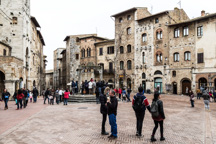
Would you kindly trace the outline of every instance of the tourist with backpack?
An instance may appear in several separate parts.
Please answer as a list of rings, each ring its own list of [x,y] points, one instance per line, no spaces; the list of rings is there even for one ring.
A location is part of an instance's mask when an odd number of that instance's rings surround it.
[[[160,141],[164,141],[165,139],[163,135],[163,121],[165,118],[165,116],[163,106],[163,102],[159,99],[161,99],[161,97],[159,93],[155,93],[154,96],[151,107],[151,110],[152,118],[154,121],[155,126],[153,130],[151,138],[151,142],[152,142],[156,141],[155,136],[156,130],[157,132],[158,124],[160,125],[160,132],[161,136]]]
[[[144,88],[140,87],[138,89],[139,94],[138,92],[134,97],[132,101],[132,106],[135,112],[136,117],[137,121],[137,125],[136,127],[137,129],[136,136],[142,136],[142,130],[143,122],[145,114],[146,107],[151,114],[150,107],[149,103],[147,99],[143,94],[143,89]]]

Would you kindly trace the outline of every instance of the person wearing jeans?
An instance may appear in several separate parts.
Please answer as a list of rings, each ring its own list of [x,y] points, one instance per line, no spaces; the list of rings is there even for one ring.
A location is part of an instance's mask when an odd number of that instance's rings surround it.
[[[154,99],[153,99],[152,103],[155,103],[151,105],[153,105],[157,103],[158,107],[158,109],[159,115],[157,116],[152,116],[152,118],[154,121],[155,126],[153,130],[151,138],[151,142],[152,142],[156,141],[155,136],[156,130],[157,132],[158,124],[160,125],[160,132],[161,136],[160,141],[164,141],[165,139],[163,133],[163,122],[165,118],[165,116],[163,106],[163,102],[159,99],[161,99],[161,95],[160,97],[159,93],[155,93],[154,95]]]
[[[18,90],[17,101],[17,109],[16,110],[22,109],[22,100],[24,96],[24,95],[21,90]],[[20,106],[20,107],[19,108],[19,106]]]
[[[65,90],[67,91],[64,93],[64,105],[68,105],[67,104],[69,98],[69,94],[70,94],[69,90]]]
[[[188,94],[190,98],[191,103],[191,107],[194,107],[194,95],[192,91],[193,90],[189,90],[189,93]]]
[[[117,113],[118,101],[115,95],[115,91],[113,90],[111,90],[109,94],[110,96],[110,100],[107,101],[107,104],[104,104],[107,106],[109,118],[109,123],[111,126],[111,135],[107,137],[111,139],[116,139],[117,137],[117,130],[116,117]]]
[[[2,94],[2,101],[3,99],[5,103],[5,107],[4,110],[8,109],[8,102],[10,95],[10,93],[6,90],[8,89],[4,89],[3,93]]]

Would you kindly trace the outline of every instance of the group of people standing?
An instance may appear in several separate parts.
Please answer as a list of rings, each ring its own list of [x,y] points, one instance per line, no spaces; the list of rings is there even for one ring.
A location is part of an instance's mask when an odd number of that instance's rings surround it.
[[[67,105],[68,104],[69,94],[70,96],[70,92],[67,88],[67,90],[59,89],[56,90],[47,88],[46,92],[45,89],[42,93],[44,100],[44,104],[46,104],[46,99],[48,102],[48,104],[53,105],[54,105],[54,101],[56,100],[56,104],[61,104],[59,103],[64,102],[64,105]]]
[[[205,107],[206,110],[210,110],[210,104],[209,106],[210,102],[211,102],[215,101],[216,103],[216,91],[212,92],[214,91],[208,91],[208,90],[201,87],[201,88],[196,90],[197,97],[197,101],[199,98],[199,101],[202,96],[204,101]],[[188,96],[190,97],[191,105],[191,107],[194,107],[195,100],[195,96],[192,90],[189,90]]]
[[[151,140],[152,142],[156,141],[155,136],[156,131],[158,127],[159,124],[160,126],[160,135],[161,133],[160,141],[164,141],[165,139],[163,133],[163,122],[165,118],[165,116],[163,108],[163,102],[162,102],[160,94],[157,92],[155,92],[151,107],[147,99],[144,95],[142,86],[138,88],[138,93],[134,96],[132,102],[132,106],[135,112],[136,120],[136,132],[135,136],[142,137],[142,132],[143,122],[145,114],[145,110],[148,109],[148,110],[152,115],[152,119],[154,120],[155,126],[152,133]],[[103,135],[109,135],[108,137],[110,139],[115,139],[118,137],[117,134],[117,128],[116,119],[118,103],[118,99],[116,97],[116,90],[113,90],[108,87],[104,89],[104,93],[100,93],[100,102],[101,104],[100,111],[102,115],[102,123],[101,134]],[[111,132],[110,136],[109,133],[105,131],[105,125],[107,117],[108,114],[109,119],[109,123],[111,127]]]
[[[33,102],[36,103],[37,101],[38,94],[39,94],[37,89],[35,88],[31,91],[27,90],[29,89],[22,88],[20,89],[16,91],[15,92],[13,96],[14,101],[15,99],[15,104],[17,105],[17,109],[16,110],[22,109],[22,107],[26,108],[28,104],[29,98],[31,103],[33,98]],[[8,102],[10,98],[11,94],[6,90],[8,89],[4,89],[4,92],[3,90],[1,101],[2,99],[5,103],[4,111],[5,110],[9,109],[8,108]]]

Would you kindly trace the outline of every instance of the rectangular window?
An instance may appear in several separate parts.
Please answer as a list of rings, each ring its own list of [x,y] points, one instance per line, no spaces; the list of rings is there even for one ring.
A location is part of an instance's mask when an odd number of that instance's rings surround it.
[[[103,48],[100,48],[99,51],[99,55],[103,55]]]
[[[203,26],[199,26],[198,28],[197,26],[197,36],[203,36]]]
[[[155,20],[155,23],[159,23],[159,19],[157,17]]]
[[[189,30],[188,26],[185,26],[183,29],[183,36],[188,36],[189,34]]]
[[[174,38],[178,38],[180,36],[180,32],[179,28],[176,28],[174,31]]]
[[[111,47],[107,47],[107,54],[114,54],[114,46],[109,46]]]
[[[113,63],[111,61],[109,64],[109,72],[113,71]]]
[[[76,60],[80,59],[79,58],[79,54],[76,54]]]
[[[198,63],[204,63],[204,59],[203,55],[205,54],[202,53],[198,53],[197,59],[198,57]]]

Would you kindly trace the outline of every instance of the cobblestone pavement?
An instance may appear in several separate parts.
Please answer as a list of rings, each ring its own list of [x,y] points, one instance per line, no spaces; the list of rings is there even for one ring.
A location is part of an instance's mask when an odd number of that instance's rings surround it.
[[[102,116],[99,112],[100,105],[94,104],[70,104],[66,106],[62,105],[55,105],[51,106],[43,105],[41,100],[41,104],[39,103],[35,105],[32,104],[28,107],[36,110],[27,117],[24,111],[17,111],[13,110],[9,111],[4,111],[0,108],[0,114],[1,118],[0,123],[0,127],[4,127],[5,121],[9,121],[9,126],[11,121],[17,121],[20,117],[24,117],[22,120],[14,124],[3,133],[0,136],[0,144],[5,144],[16,143],[20,144],[33,143],[42,144],[46,143],[57,144],[98,144],[113,143],[117,144],[126,143],[132,143],[137,144],[150,143],[151,132],[154,126],[153,121],[148,111],[146,111],[144,122],[143,131],[144,137],[138,139],[135,135],[136,119],[130,103],[123,102],[119,102],[117,119],[118,131],[118,140],[109,140],[107,137],[100,134],[101,130],[101,120]],[[165,112],[166,118],[164,124],[164,135],[167,141],[161,142],[159,140],[159,128],[156,135],[157,143],[171,144],[200,144],[205,143],[207,144],[216,143],[216,103],[211,103],[211,112],[204,110],[203,100],[196,100],[195,104],[195,108],[191,108],[190,105],[189,98],[180,96],[166,96],[162,95],[162,99],[164,102]],[[106,128],[109,133],[110,131],[110,127],[107,119]],[[152,95],[147,95],[147,97],[151,103]],[[40,107],[41,109],[37,108],[35,107]]]

